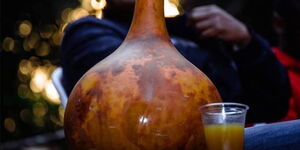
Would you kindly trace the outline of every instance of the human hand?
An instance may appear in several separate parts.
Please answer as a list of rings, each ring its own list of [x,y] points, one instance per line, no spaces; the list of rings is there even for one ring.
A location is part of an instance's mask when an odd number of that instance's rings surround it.
[[[193,26],[197,30],[201,37],[208,38],[217,38],[224,41],[239,45],[240,46],[244,46],[248,44],[251,38],[251,36],[246,26],[242,23],[216,5],[210,5],[206,6],[203,6],[195,7],[191,12],[189,15],[189,21],[191,21]]]

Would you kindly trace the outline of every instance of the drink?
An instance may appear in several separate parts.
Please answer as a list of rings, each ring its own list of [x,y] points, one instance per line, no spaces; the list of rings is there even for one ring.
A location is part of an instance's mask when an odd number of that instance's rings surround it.
[[[209,150],[243,150],[243,143],[244,129],[243,125],[239,124],[217,124],[213,125],[208,125],[204,127],[205,132],[205,136],[208,149]]]
[[[206,141],[206,143],[208,150],[243,150],[244,140],[244,125],[245,121],[246,113],[249,107],[247,105],[236,103],[213,103],[205,105],[200,108],[202,121],[203,122]]]

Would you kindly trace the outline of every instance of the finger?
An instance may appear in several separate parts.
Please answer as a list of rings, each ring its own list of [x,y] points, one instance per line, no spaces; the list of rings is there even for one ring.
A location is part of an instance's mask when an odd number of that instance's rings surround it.
[[[206,5],[202,6],[198,6],[192,9],[192,11],[204,12],[208,12],[212,10],[213,8],[214,10],[215,5]]]
[[[195,28],[199,31],[203,31],[208,29],[209,28],[213,27],[213,24],[211,20],[202,20],[204,21],[200,21],[195,24]]]
[[[201,36],[208,38],[216,37],[218,35],[218,31],[213,28],[208,28],[208,29],[203,31],[201,34]]]
[[[221,10],[218,6],[214,5],[207,5],[205,6],[200,6],[193,9],[190,14],[190,18],[194,21],[200,21],[213,17],[218,14],[219,14]]]
[[[192,11],[189,16],[189,19],[195,22],[202,21],[209,18],[210,16],[211,15],[205,12]]]

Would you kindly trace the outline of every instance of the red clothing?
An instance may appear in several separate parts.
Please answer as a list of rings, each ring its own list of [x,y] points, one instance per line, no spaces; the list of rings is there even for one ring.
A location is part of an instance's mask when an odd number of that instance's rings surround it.
[[[274,47],[273,49],[276,56],[279,60],[287,69],[290,80],[292,95],[291,97],[289,107],[290,105],[289,111],[287,115],[284,119],[285,120],[291,120],[295,119],[300,118],[300,60],[297,60],[288,55],[284,52],[279,49],[280,48]]]

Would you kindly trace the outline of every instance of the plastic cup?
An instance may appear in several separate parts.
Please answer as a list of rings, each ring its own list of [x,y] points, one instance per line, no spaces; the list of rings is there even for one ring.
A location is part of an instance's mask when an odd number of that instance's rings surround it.
[[[246,113],[249,108],[247,105],[236,103],[211,103],[200,107],[201,116],[204,128],[206,143],[208,150],[244,150],[244,127],[245,123]]]

